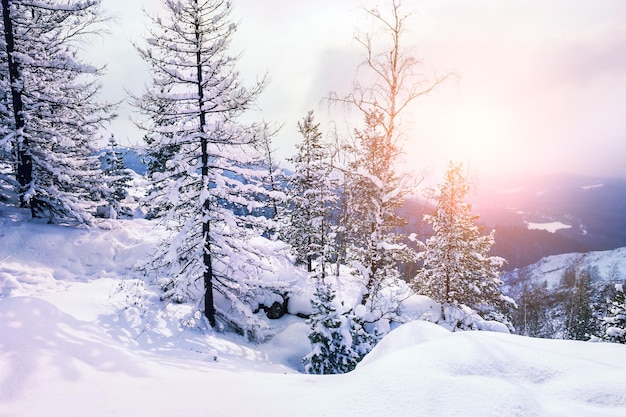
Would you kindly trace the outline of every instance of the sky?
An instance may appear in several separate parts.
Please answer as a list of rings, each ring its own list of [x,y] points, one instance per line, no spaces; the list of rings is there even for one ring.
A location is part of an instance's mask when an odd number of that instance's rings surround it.
[[[626,176],[626,56],[626,2],[619,0],[590,1],[586,0],[466,0],[404,0],[401,8],[411,15],[405,39],[406,45],[422,63],[425,77],[454,72],[457,76],[418,100],[402,115],[406,136],[403,171],[426,171],[439,178],[450,160],[460,161],[483,177],[563,172],[599,176]],[[325,133],[335,126],[340,135],[348,135],[361,121],[342,109],[330,108],[322,101],[331,90],[341,95],[348,93],[354,80],[365,75],[358,68],[364,52],[353,39],[356,32],[375,30],[361,8],[378,5],[381,10],[387,9],[391,1],[353,0],[320,0],[316,2],[285,0],[234,0],[234,16],[239,25],[232,52],[241,53],[240,72],[251,83],[266,72],[272,80],[258,101],[258,109],[250,117],[283,125],[274,142],[279,159],[293,156],[299,136],[296,125],[309,109],[314,109]],[[109,34],[93,44],[95,63],[108,63],[108,74],[103,80],[103,94],[109,99],[124,100],[126,90],[140,94],[147,70],[130,43],[140,41],[145,25],[142,7],[157,8],[157,0],[106,0],[103,6],[118,17]],[[128,122],[133,110],[124,104],[111,129],[122,144],[137,144],[143,135]]]

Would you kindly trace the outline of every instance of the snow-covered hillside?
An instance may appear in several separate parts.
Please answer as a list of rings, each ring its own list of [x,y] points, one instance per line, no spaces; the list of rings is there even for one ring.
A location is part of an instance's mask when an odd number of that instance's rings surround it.
[[[158,297],[134,279],[132,267],[146,256],[159,236],[153,224],[144,220],[103,221],[98,228],[82,229],[21,220],[19,209],[0,212],[0,416],[190,416],[425,416],[622,416],[626,405],[626,387],[624,383],[626,347],[618,344],[544,340],[491,332],[452,332],[425,321],[414,321],[399,327],[386,336],[351,374],[326,376],[299,374],[300,358],[308,352],[307,328],[302,319],[289,315],[275,322],[279,334],[265,344],[254,345],[233,334],[216,332],[202,325],[186,326],[174,314],[161,314]]]
[[[571,253],[558,255],[548,256],[533,264],[526,267],[509,272],[505,276],[505,281],[515,280],[524,275],[526,279],[545,282],[548,288],[554,288],[560,285],[566,270],[572,266],[580,270],[597,268],[597,278],[606,281],[618,281],[626,278],[626,247],[622,247],[614,250],[600,251],[596,251],[584,253]]]

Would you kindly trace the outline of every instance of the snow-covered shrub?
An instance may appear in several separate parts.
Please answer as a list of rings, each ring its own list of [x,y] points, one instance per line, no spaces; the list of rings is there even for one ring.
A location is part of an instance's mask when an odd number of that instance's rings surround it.
[[[312,300],[313,313],[307,322],[311,329],[309,337],[313,350],[303,358],[305,372],[315,374],[326,374],[345,373],[353,370],[366,354],[370,352],[380,339],[383,333],[376,324],[369,321],[371,315],[364,306],[359,304],[354,308],[347,309],[336,297],[336,292],[331,284],[318,279],[316,285],[316,290]]]
[[[383,335],[389,332],[389,327],[388,323],[384,318],[373,323],[367,321],[368,312],[363,305],[358,305],[353,309],[344,314],[346,318],[352,343],[352,353],[356,361],[355,365],[363,359],[376,345],[379,342]]]
[[[357,364],[352,351],[352,339],[346,325],[348,320],[338,310],[339,306],[335,303],[336,294],[331,285],[319,280],[312,301],[313,313],[307,323],[311,329],[309,337],[313,350],[303,358],[306,373],[317,374],[330,374],[350,372]]]

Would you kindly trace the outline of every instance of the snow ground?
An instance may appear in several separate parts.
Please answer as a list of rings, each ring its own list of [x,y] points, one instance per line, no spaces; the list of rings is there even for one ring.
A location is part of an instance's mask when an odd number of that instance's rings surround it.
[[[304,321],[291,315],[276,322],[279,334],[266,344],[254,345],[235,335],[216,332],[203,326],[184,327],[175,316],[187,317],[190,312],[173,310],[160,315],[158,299],[140,295],[151,293],[136,281],[131,268],[147,254],[158,236],[152,223],[143,220],[102,222],[99,229],[83,229],[21,221],[19,212],[0,212],[0,417],[81,416],[290,416],[496,416],[500,417],[519,416],[623,416],[626,408],[626,345],[535,339],[493,332],[451,332],[430,322],[414,321],[394,329],[351,374],[324,376],[299,374],[299,360],[309,349]]]

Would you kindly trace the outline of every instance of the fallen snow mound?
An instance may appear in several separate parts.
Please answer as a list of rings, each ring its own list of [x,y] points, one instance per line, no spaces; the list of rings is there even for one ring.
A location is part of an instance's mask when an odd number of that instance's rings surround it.
[[[368,355],[359,363],[358,367],[362,367],[366,365],[377,361],[384,357],[403,349],[410,348],[437,338],[448,336],[452,333],[443,327],[433,323],[419,320],[407,323],[399,327],[392,331],[380,341]]]

